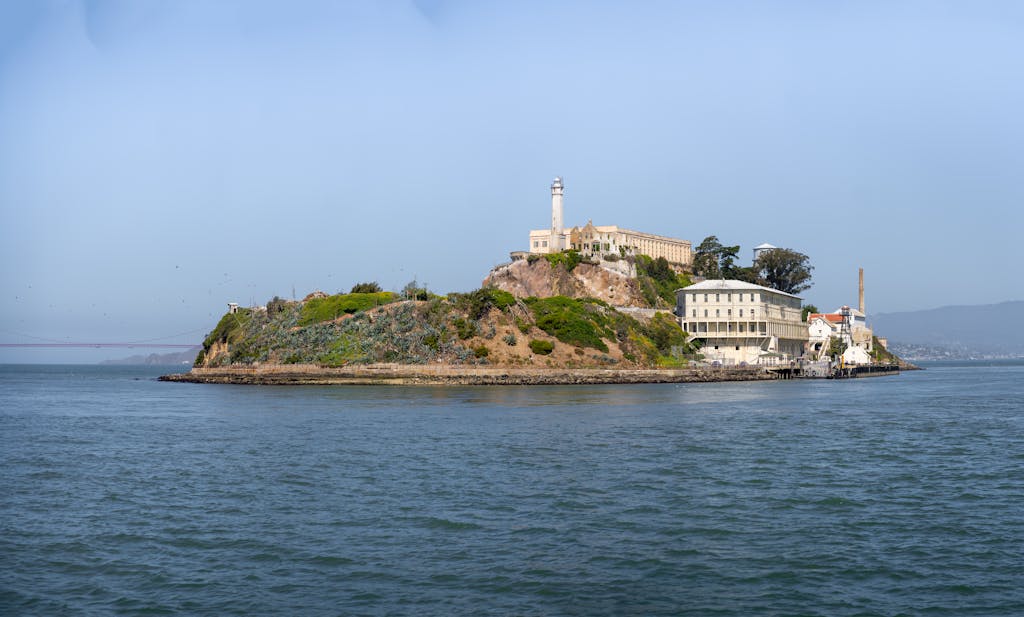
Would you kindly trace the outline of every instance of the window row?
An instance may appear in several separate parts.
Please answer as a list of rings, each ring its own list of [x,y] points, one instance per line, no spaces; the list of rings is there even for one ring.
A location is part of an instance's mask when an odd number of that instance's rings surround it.
[[[733,293],[722,294],[718,293],[712,294],[690,294],[690,300],[693,302],[699,302],[702,295],[704,303],[711,302],[710,298],[714,296],[714,302],[721,302],[724,294],[726,302],[733,302]],[[749,301],[750,302],[760,302],[760,294],[750,293],[737,293],[737,302]]]
[[[749,309],[747,316],[744,309],[738,309],[738,316],[743,317],[748,316],[752,318],[756,317],[756,309]],[[714,317],[722,317],[721,313],[722,309],[714,309]],[[733,313],[733,309],[725,309],[726,313],[726,317],[732,317]],[[703,309],[703,317],[710,317],[709,313],[709,309]],[[692,309],[692,317],[698,317],[698,309]]]

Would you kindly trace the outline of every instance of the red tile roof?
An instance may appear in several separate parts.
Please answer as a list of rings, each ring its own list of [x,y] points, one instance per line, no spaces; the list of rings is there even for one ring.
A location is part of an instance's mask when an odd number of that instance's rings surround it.
[[[843,319],[842,314],[831,313],[825,314],[817,313],[813,313],[808,315],[808,322],[816,318],[821,318],[827,321],[834,323],[842,323]]]

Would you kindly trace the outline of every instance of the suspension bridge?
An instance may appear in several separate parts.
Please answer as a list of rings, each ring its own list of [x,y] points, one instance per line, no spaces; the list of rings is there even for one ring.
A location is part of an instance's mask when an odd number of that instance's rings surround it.
[[[31,342],[0,342],[0,348],[91,348],[95,349],[110,348],[145,349],[190,349],[199,347],[202,343],[193,343],[189,344],[165,342],[169,339],[179,339],[205,332],[203,328],[164,336],[132,341],[123,341],[81,342],[49,337],[42,337],[6,330],[0,330],[0,332],[14,339],[29,339]]]
[[[0,343],[0,348],[132,348],[151,348],[188,349],[199,347],[199,344],[142,343],[121,342],[49,342],[45,343]]]

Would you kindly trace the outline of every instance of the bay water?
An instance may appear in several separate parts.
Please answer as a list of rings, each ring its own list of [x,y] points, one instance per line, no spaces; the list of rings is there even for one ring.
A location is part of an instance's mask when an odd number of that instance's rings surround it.
[[[929,364],[924,371],[873,379],[621,386],[473,387],[274,387],[180,384],[155,381],[168,367],[0,366],[0,615],[1024,615],[1024,361]]]

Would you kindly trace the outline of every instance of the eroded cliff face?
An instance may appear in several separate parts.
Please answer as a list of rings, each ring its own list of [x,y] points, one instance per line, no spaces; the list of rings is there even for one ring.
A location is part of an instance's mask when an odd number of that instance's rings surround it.
[[[517,297],[547,297],[559,295],[578,298],[585,297],[597,298],[614,306],[649,307],[641,294],[637,280],[633,277],[609,267],[580,262],[572,271],[567,271],[563,264],[552,265],[545,259],[537,259],[533,263],[523,260],[494,268],[483,281],[483,286],[497,288],[511,293]]]

